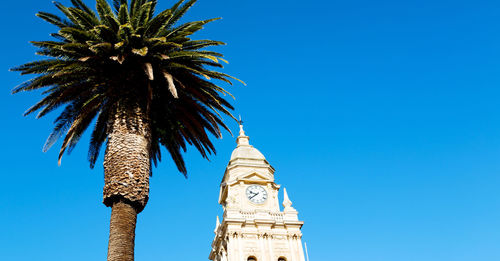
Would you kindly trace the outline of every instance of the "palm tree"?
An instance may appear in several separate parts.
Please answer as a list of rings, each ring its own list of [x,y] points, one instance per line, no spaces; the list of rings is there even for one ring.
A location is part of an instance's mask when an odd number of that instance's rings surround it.
[[[59,155],[59,163],[65,151],[70,153],[80,139],[85,130],[95,121],[91,136],[88,158],[91,168],[95,166],[102,144],[106,142],[104,161],[105,183],[103,191],[103,204],[112,208],[108,254],[108,260],[133,260],[136,217],[146,206],[149,195],[149,177],[151,173],[151,163],[157,164],[161,159],[161,146],[167,149],[180,172],[186,175],[187,171],[182,154],[188,145],[194,145],[204,158],[216,151],[207,133],[221,138],[221,128],[229,130],[222,120],[222,113],[234,119],[230,112],[234,108],[222,97],[229,93],[216,84],[222,81],[231,84],[233,77],[212,69],[224,67],[218,61],[225,61],[220,53],[204,50],[205,47],[223,45],[223,42],[208,40],[191,40],[190,36],[214,19],[178,24],[176,23],[197,0],[181,0],[168,9],[155,15],[157,0],[113,0],[113,8],[105,0],[96,0],[96,13],[80,0],[71,0],[73,7],[67,7],[55,1],[55,6],[63,13],[63,17],[41,11],[36,15],[59,28],[59,32],[51,34],[55,40],[31,42],[39,49],[37,54],[47,57],[12,69],[23,74],[34,74],[33,78],[14,89],[13,93],[43,89],[44,98],[26,111],[25,116],[38,111],[37,117],[42,117],[59,107],[65,107],[54,122],[55,126],[43,149],[49,149],[60,137],[64,136]],[[214,83],[211,79],[219,80]]]

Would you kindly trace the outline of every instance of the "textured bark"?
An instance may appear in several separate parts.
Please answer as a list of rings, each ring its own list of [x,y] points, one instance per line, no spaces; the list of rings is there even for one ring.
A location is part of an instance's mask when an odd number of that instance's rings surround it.
[[[105,180],[105,185],[103,191],[103,201],[105,205],[111,207],[115,202],[120,201],[128,202],[135,207],[138,213],[142,211],[148,201],[149,193],[150,155],[151,138],[149,120],[146,115],[145,111],[138,106],[132,106],[118,106],[114,114],[114,118],[108,123],[108,139],[104,162]]]
[[[151,137],[149,121],[146,111],[134,103],[123,103],[117,105],[113,116],[108,123],[108,140],[104,159],[105,182],[103,193],[103,201],[106,206],[112,207],[109,242],[108,247],[108,261],[134,261],[134,250],[135,230],[137,214],[143,210],[148,200],[149,196],[150,155]]]
[[[110,231],[107,261],[134,261],[134,247],[135,231],[137,214],[136,210],[130,203],[118,201],[113,204],[110,225]]]

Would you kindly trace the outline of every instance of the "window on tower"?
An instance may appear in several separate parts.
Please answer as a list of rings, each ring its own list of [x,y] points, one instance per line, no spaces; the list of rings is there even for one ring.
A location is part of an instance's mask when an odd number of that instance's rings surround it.
[[[280,257],[279,256],[278,261],[286,261],[286,258],[284,257]]]
[[[248,257],[247,261],[257,261],[256,257],[252,256]]]

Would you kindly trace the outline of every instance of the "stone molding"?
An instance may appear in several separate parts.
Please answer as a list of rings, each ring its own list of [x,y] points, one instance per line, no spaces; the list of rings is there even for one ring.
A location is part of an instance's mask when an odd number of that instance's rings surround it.
[[[289,261],[305,261],[301,241],[302,237],[301,228],[305,222],[299,220],[298,214],[284,189],[283,211],[278,201],[278,193],[281,186],[275,183],[274,178],[275,170],[258,150],[249,144],[249,137],[244,134],[243,127],[240,125],[240,135],[237,140],[238,145],[233,152],[220,185],[219,202],[224,210],[221,223],[217,217],[214,240],[212,241],[209,259],[215,261],[246,261],[248,256],[255,256],[258,261],[275,261],[280,257],[284,257]],[[261,186],[266,190],[267,198],[264,202],[257,204],[248,200],[246,189],[250,186],[256,184]]]

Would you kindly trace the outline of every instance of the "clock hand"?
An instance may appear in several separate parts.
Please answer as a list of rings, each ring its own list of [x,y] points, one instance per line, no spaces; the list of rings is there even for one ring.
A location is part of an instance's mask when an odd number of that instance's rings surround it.
[[[254,193],[256,194],[252,194],[254,195],[250,197],[250,199],[254,198],[256,196],[260,194],[258,193]]]

